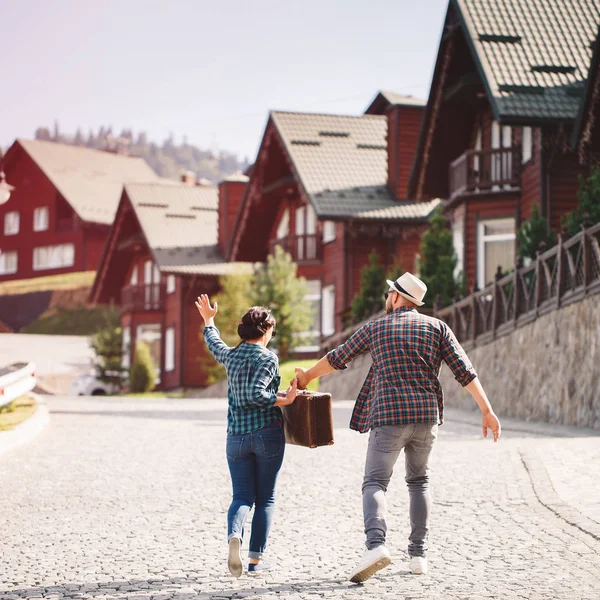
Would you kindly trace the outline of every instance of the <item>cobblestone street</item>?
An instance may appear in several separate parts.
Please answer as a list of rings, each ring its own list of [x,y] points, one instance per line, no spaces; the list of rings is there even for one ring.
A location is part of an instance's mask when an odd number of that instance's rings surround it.
[[[483,441],[476,414],[448,410],[448,421],[440,430],[434,462],[434,506],[429,576],[412,576],[407,572],[408,499],[400,461],[389,491],[389,544],[395,563],[363,586],[350,584],[346,577],[361,554],[363,541],[360,488],[367,438],[347,429],[352,403],[335,403],[336,445],[315,450],[288,446],[278,489],[278,504],[267,557],[280,567],[265,577],[232,579],[226,570],[226,512],[231,492],[225,456],[225,400],[147,400],[50,398],[51,423],[34,442],[3,455],[0,462],[1,557],[0,562],[0,599],[39,598],[156,599],[229,598],[293,598],[558,599],[599,600],[600,588],[600,433],[506,421],[502,442]]]

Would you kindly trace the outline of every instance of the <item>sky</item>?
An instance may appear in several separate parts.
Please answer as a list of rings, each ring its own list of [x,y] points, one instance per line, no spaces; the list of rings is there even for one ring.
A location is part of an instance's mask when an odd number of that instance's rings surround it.
[[[62,132],[72,133],[111,125],[115,134],[125,128],[146,132],[152,141],[161,142],[172,133],[176,142],[186,140],[203,148],[227,150],[254,160],[270,109],[360,115],[380,89],[427,98],[448,0],[211,0],[0,0],[2,69],[0,79],[0,146],[7,147],[18,137],[31,138],[38,126],[52,127],[56,120]]]

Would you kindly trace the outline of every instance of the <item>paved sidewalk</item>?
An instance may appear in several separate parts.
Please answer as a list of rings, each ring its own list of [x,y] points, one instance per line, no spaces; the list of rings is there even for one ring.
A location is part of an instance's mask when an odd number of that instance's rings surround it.
[[[0,599],[39,598],[157,599],[228,598],[371,598],[597,600],[600,596],[600,541],[541,504],[521,454],[533,450],[544,458],[549,479],[564,503],[571,507],[581,504],[581,496],[600,497],[600,480],[591,472],[587,458],[596,456],[600,437],[561,429],[556,433],[529,423],[523,433],[507,427],[501,444],[481,440],[479,427],[472,414],[453,412],[440,432],[433,473],[435,510],[433,518],[429,577],[408,575],[405,550],[408,531],[407,498],[400,463],[388,493],[390,536],[395,564],[362,586],[351,585],[345,578],[361,554],[363,542],[360,489],[367,437],[346,430],[351,403],[336,403],[336,445],[316,450],[288,447],[279,485],[277,511],[268,554],[280,567],[277,573],[259,578],[230,579],[225,566],[225,514],[229,501],[230,486],[224,453],[224,400],[136,400],[51,398],[52,422],[33,443],[3,455],[0,465],[0,513],[4,517],[0,550]],[[599,517],[592,503],[583,502],[590,519]]]

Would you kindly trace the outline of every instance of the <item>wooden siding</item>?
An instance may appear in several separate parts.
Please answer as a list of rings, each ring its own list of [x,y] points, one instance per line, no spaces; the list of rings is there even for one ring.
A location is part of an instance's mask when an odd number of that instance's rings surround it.
[[[218,233],[218,246],[220,251],[223,256],[227,256],[228,249],[239,208],[242,199],[247,185],[246,182],[224,181],[219,184]]]
[[[580,165],[578,161],[575,153],[571,152],[563,154],[559,150],[551,162],[549,182],[550,200],[548,219],[552,228],[559,232],[561,227],[561,218],[570,211],[576,208],[578,204],[577,191],[579,187],[578,180],[578,174],[585,176],[588,174],[588,167]]]

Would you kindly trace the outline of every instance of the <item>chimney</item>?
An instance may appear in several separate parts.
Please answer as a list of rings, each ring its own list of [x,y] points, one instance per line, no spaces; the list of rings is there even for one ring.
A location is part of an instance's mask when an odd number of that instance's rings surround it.
[[[390,105],[386,112],[388,127],[387,137],[388,159],[388,187],[397,200],[406,199],[410,177],[421,128],[421,124],[425,106],[423,102],[413,99],[412,103]]]
[[[250,178],[240,172],[237,172],[223,180],[219,185],[218,229],[218,246],[221,253],[224,257],[227,257],[230,243],[239,207]]]
[[[194,186],[196,185],[196,176],[194,172],[190,171],[185,171],[181,173],[181,181],[182,183],[187,185]]]

